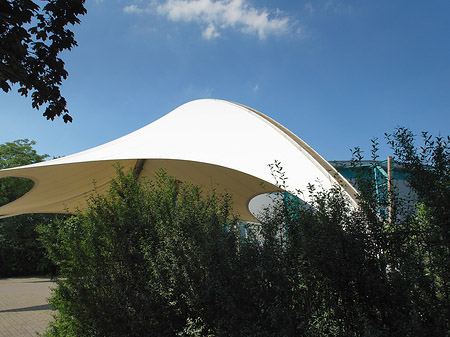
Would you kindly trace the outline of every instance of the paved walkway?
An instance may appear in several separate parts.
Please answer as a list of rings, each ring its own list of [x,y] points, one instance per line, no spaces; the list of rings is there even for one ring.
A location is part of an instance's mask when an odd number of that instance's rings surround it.
[[[46,300],[50,295],[50,288],[53,284],[48,278],[40,277],[26,277],[22,278],[12,278],[0,279],[0,337],[19,337],[37,336],[37,333],[43,333],[52,317],[52,312]]]

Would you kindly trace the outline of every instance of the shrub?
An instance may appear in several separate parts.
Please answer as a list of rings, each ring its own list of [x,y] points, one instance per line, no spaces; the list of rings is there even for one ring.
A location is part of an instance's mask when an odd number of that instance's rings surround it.
[[[413,212],[389,221],[378,213],[386,202],[379,203],[370,190],[361,193],[360,207],[353,208],[339,187],[323,190],[310,186],[311,199],[307,205],[292,197],[277,199],[274,205],[263,212],[257,224],[240,224],[233,215],[230,196],[204,192],[197,186],[180,182],[161,171],[155,181],[138,182],[132,173],[126,174],[119,170],[117,178],[112,181],[109,194],[90,198],[87,211],[62,222],[39,227],[50,256],[59,269],[58,285],[50,301],[58,313],[47,332],[48,336],[342,336],[444,336],[450,333],[448,278],[449,246],[445,236],[448,226],[437,201],[417,188],[418,202]],[[443,169],[437,175],[435,165],[441,168],[448,158],[448,152],[436,150],[440,157],[434,162],[411,167],[404,161],[412,179],[426,175],[434,192],[441,196],[449,192],[447,181],[448,169]],[[410,148],[411,143],[405,142],[392,145],[401,153]],[[437,142],[437,147],[448,148],[448,143]],[[403,200],[391,198],[400,208]]]
[[[205,334],[210,324],[209,316],[222,317],[222,299],[226,298],[232,262],[236,253],[236,223],[230,216],[230,199],[226,196],[220,196],[215,193],[204,195],[198,187],[178,181],[162,172],[158,174],[155,182],[148,181],[138,182],[133,175],[119,171],[118,177],[112,181],[109,194],[105,196],[97,196],[89,200],[87,212],[76,215],[62,223],[40,227],[44,242],[59,271],[58,286],[50,302],[60,312],[49,331],[49,335],[74,336],[143,336],[148,335],[173,336],[184,331],[201,331]]]

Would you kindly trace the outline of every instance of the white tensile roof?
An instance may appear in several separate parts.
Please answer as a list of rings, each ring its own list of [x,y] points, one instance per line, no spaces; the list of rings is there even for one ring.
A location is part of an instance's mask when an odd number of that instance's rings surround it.
[[[119,163],[124,169],[136,169],[140,176],[151,178],[159,168],[163,168],[171,175],[182,181],[188,181],[202,186],[204,190],[215,189],[221,192],[226,191],[232,195],[234,208],[242,220],[251,221],[256,220],[248,208],[250,200],[259,195],[280,190],[268,166],[279,160],[286,176],[287,189],[299,189],[305,192],[303,199],[307,199],[307,184],[318,183],[326,189],[335,184],[340,184],[354,202],[356,191],[333,167],[302,140],[283,126],[261,113],[239,104],[215,99],[203,99],[184,104],[158,120],[132,133],[100,146],[61,158],[25,166],[0,171],[0,178],[9,176],[29,178],[35,182],[33,188],[22,197],[0,208],[0,218],[27,213],[73,213],[77,208],[84,209],[86,198],[94,191],[94,181],[97,194],[106,191],[110,181],[116,174],[115,164]]]

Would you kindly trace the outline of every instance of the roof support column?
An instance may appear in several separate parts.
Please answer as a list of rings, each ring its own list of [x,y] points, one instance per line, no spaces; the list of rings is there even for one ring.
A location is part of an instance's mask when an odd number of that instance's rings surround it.
[[[144,167],[144,165],[146,161],[146,159],[138,159],[133,169],[133,174],[136,179],[138,179],[139,178],[142,171]]]

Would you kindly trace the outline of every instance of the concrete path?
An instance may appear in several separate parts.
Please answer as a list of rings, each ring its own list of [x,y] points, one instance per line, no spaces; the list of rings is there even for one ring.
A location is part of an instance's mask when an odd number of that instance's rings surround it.
[[[43,333],[52,317],[52,312],[46,300],[50,295],[50,288],[53,284],[49,278],[39,277],[26,277],[22,278],[12,278],[0,279],[0,337],[8,337],[37,336],[38,333]]]

